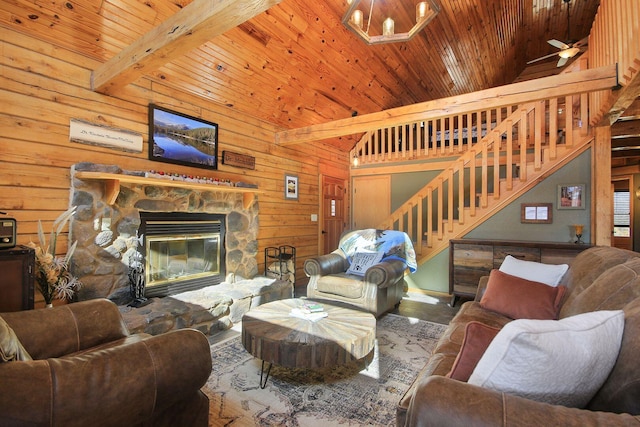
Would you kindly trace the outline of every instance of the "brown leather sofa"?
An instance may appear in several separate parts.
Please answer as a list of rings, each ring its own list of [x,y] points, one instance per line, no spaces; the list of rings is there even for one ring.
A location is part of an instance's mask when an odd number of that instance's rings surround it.
[[[397,426],[593,426],[597,425],[616,426],[640,425],[640,370],[638,362],[640,351],[640,253],[608,247],[593,247],[579,254],[574,260],[562,281],[567,290],[559,315],[560,319],[590,311],[622,309],[625,313],[625,325],[621,348],[615,365],[606,381],[584,410],[539,402],[486,389],[446,377],[452,367],[462,343],[466,325],[473,320],[494,327],[501,327],[513,320],[497,313],[483,309],[479,302],[487,282],[486,277],[481,280],[476,300],[464,303],[439,341],[428,362],[398,405],[397,414]]]
[[[96,299],[53,308],[0,314],[0,319],[5,321],[5,342],[12,329],[27,353],[20,361],[0,362],[0,425],[9,426],[207,426],[209,401],[200,389],[208,379],[212,366],[208,340],[201,332],[191,329],[182,329],[155,336],[140,334],[130,335],[115,304],[105,299]]]

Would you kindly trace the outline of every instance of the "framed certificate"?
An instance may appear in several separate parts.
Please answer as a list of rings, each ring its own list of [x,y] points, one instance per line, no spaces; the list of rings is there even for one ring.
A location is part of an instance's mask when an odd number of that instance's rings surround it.
[[[521,203],[521,223],[531,223],[548,224],[552,223],[552,203]]]

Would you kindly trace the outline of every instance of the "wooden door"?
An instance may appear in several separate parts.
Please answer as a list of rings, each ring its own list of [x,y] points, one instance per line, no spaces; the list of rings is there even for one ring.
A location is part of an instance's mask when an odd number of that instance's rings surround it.
[[[338,247],[340,237],[346,226],[346,207],[345,203],[346,183],[344,179],[333,177],[323,175],[322,180],[322,201],[323,222],[322,226],[323,246],[324,254],[330,253]]]
[[[375,228],[390,215],[390,175],[382,175],[378,176],[353,177],[353,229]]]

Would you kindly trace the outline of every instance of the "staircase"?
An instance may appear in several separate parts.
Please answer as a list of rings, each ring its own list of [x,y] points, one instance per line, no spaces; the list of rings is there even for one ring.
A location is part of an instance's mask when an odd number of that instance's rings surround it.
[[[437,177],[428,183],[377,227],[381,229],[392,229],[406,232],[413,240],[419,265],[448,247],[450,239],[460,238],[548,176],[586,150],[593,139],[588,128],[587,93],[556,98],[524,104],[437,118],[368,132],[356,145],[352,153],[363,165],[408,160],[436,160],[449,163]]]

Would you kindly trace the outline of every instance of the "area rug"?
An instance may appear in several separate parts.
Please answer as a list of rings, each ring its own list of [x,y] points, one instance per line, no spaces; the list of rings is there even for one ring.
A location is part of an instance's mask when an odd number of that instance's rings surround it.
[[[387,314],[378,321],[376,345],[372,362],[365,368],[363,362],[322,370],[287,369],[273,366],[265,389],[259,388],[261,361],[251,356],[242,346],[239,335],[211,345],[213,371],[204,389],[210,400],[209,426],[287,426],[291,427],[318,426],[385,426],[395,425],[396,405],[426,362],[433,348],[447,326],[391,314]]]

